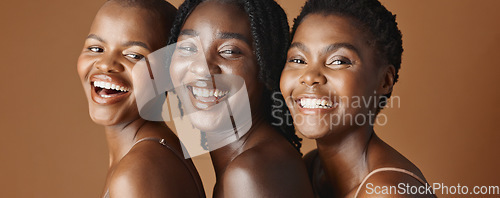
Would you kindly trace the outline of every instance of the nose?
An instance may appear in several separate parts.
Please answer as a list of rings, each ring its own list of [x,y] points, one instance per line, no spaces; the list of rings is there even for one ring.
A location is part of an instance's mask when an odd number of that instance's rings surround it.
[[[116,55],[108,53],[109,54],[103,54],[95,63],[95,67],[101,71],[103,72],[110,73],[116,73],[124,71],[124,67],[121,65],[117,59],[118,59],[118,55]]]
[[[193,60],[193,61],[189,66],[189,71],[199,76],[207,77],[208,76],[215,74],[220,74],[221,72],[221,68],[215,63],[208,58],[205,58],[210,56],[206,55],[202,55]]]
[[[307,69],[305,72],[299,79],[300,83],[309,86],[322,85],[326,83],[327,81],[326,77],[323,74],[320,70],[319,68],[315,67]]]

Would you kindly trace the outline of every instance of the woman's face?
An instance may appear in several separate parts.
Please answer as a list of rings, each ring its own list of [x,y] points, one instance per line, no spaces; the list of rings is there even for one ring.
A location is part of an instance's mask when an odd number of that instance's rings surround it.
[[[171,64],[170,71],[173,82],[184,106],[188,112],[194,125],[199,129],[206,132],[220,130],[222,125],[232,125],[230,120],[228,124],[228,107],[233,115],[250,114],[249,109],[242,108],[250,105],[252,109],[258,107],[263,87],[258,81],[257,77],[259,69],[252,45],[253,41],[250,31],[250,24],[246,12],[234,4],[227,4],[214,1],[207,1],[198,5],[188,17],[181,30]]]
[[[280,84],[281,90],[294,119],[294,125],[305,137],[315,139],[322,138],[332,133],[339,133],[369,124],[370,119],[374,119],[376,111],[374,100],[378,101],[378,96],[385,94],[380,86],[385,76],[386,67],[377,66],[374,46],[370,44],[368,35],[357,28],[351,19],[334,15],[309,14],[303,21],[297,29],[287,56],[287,62],[282,74]]]
[[[107,2],[99,11],[94,20],[77,63],[77,69],[88,99],[90,115],[94,122],[103,125],[109,126],[131,121],[139,117],[135,100],[131,74],[133,66],[141,59],[153,51],[160,48],[166,41],[165,35],[160,26],[157,18],[146,10],[140,8],[130,7],[124,7],[114,2]]]

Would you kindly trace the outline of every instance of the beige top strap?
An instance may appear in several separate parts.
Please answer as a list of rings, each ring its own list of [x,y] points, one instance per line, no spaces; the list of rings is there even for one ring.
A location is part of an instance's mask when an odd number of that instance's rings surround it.
[[[415,174],[407,170],[399,168],[389,167],[385,167],[383,168],[379,168],[374,170],[367,175],[363,180],[359,186],[354,197],[354,198],[358,197],[360,191],[366,181],[373,175],[379,172],[390,171],[400,172],[405,174],[409,175],[417,180],[421,183],[425,185],[426,183],[425,181]]]

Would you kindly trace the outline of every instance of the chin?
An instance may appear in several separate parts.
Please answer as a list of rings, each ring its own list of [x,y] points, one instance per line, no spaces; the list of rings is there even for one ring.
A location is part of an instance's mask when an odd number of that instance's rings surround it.
[[[309,126],[295,126],[296,130],[302,134],[305,138],[312,139],[319,139],[325,136],[329,133],[329,131],[328,127]]]
[[[89,112],[90,116],[94,123],[104,126],[110,126],[117,125],[123,123],[124,123],[128,120],[133,120],[134,115],[132,114],[123,114],[123,112],[117,111],[116,110],[116,109],[103,108],[89,106]],[[135,117],[139,117],[138,113],[137,112]]]
[[[228,115],[225,116],[225,112],[221,111],[217,112],[218,111],[205,111],[199,110],[201,111],[194,112],[189,115],[189,117],[194,127],[204,132],[210,133],[211,132],[217,132],[222,131],[233,128],[231,122]]]

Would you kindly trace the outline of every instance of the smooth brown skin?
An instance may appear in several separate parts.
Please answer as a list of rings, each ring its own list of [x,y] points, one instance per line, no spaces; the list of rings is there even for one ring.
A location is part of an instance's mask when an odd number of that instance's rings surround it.
[[[166,44],[165,32],[167,27],[161,27],[158,17],[145,9],[133,7],[123,7],[119,4],[111,1],[104,4],[97,14],[91,27],[89,35],[85,42],[83,50],[78,60],[78,72],[88,99],[90,116],[96,124],[104,125],[109,152],[110,164],[104,189],[101,196],[109,189],[111,197],[203,197],[204,193],[199,176],[194,180],[190,173],[190,169],[197,173],[191,161],[187,160],[191,167],[187,167],[184,163],[175,153],[156,142],[152,141],[141,142],[132,148],[135,142],[145,137],[164,138],[169,145],[179,153],[183,153],[178,139],[164,123],[146,121],[139,116],[132,87],[132,68],[141,58],[162,47]],[[129,96],[113,104],[98,104],[92,97],[93,90],[90,77],[94,74],[102,74],[117,79],[131,88]]]
[[[384,167],[394,167],[409,170],[425,180],[423,175],[416,166],[399,153],[376,136],[372,125],[366,123],[361,125],[349,124],[351,120],[344,119],[346,124],[335,125],[330,128],[329,123],[317,122],[324,115],[344,115],[348,114],[355,115],[359,114],[368,115],[369,111],[376,112],[376,107],[367,107],[355,108],[351,105],[347,106],[342,103],[332,110],[307,114],[300,111],[295,101],[298,97],[306,95],[312,97],[329,97],[337,103],[341,95],[351,98],[355,96],[373,96],[375,90],[378,97],[391,92],[393,87],[395,70],[393,66],[381,60],[374,47],[370,42],[370,35],[359,29],[354,19],[333,15],[309,14],[299,26],[293,39],[291,47],[288,52],[287,63],[281,77],[280,85],[283,95],[287,100],[287,104],[293,116],[296,129],[308,138],[315,139],[317,144],[317,149],[306,155],[305,158],[317,196],[326,197],[353,197],[363,179],[373,170]],[[419,181],[408,175],[397,172],[381,172],[370,177],[366,183],[372,183],[376,186],[396,186],[400,183],[407,183],[413,186],[422,186]],[[360,197],[385,197],[381,194],[368,195],[363,187],[360,192]],[[396,195],[400,197],[416,197],[416,195]],[[386,197],[395,197],[394,193]]]
[[[182,82],[188,82],[199,77],[204,77],[211,74],[228,74],[239,75],[245,80],[251,105],[252,117],[252,126],[249,132],[238,140],[210,153],[216,174],[216,181],[213,197],[312,197],[312,190],[309,183],[305,165],[297,151],[266,121],[260,107],[263,85],[257,80],[258,67],[253,48],[249,22],[247,14],[237,6],[230,4],[226,4],[215,1],[207,1],[198,5],[185,22],[182,30],[191,30],[197,33],[201,41],[204,54],[208,63],[203,66],[193,64],[188,67],[173,60],[171,68],[171,73],[174,84]],[[181,35],[178,40],[177,49],[183,45],[183,41],[195,36],[191,35]],[[227,33],[238,34],[241,38],[227,38],[218,36],[218,33]]]

